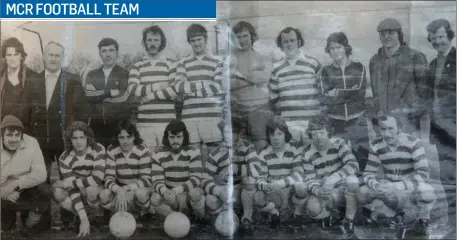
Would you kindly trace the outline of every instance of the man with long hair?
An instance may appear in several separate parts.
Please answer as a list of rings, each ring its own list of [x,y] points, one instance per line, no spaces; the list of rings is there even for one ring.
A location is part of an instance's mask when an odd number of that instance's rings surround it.
[[[172,120],[167,126],[164,132],[163,141],[163,149],[155,153],[152,158],[152,186],[155,192],[150,196],[151,207],[154,211],[163,216],[167,216],[174,211],[187,213],[188,207],[190,203],[195,218],[201,220],[205,220],[205,197],[203,189],[199,188],[201,179],[202,166],[200,150],[189,146],[189,134],[184,123],[178,120]]]
[[[101,144],[94,142],[94,134],[88,125],[82,122],[76,121],[71,124],[65,133],[64,138],[66,149],[59,158],[59,166],[62,179],[53,184],[53,195],[55,200],[60,203],[61,207],[79,216],[79,232],[78,236],[87,236],[90,232],[90,225],[84,202],[88,205],[96,210],[98,221],[102,213],[98,195],[102,189],[102,183],[105,173],[105,167],[106,155],[105,148]]]
[[[112,144],[108,147],[107,154],[106,166],[104,183],[105,189],[100,192],[100,202],[103,207],[112,211],[127,211],[131,212],[135,215],[147,209],[149,205],[151,178],[151,161],[149,149],[144,145],[136,126],[129,120],[125,120],[119,123],[114,134],[115,138]]]

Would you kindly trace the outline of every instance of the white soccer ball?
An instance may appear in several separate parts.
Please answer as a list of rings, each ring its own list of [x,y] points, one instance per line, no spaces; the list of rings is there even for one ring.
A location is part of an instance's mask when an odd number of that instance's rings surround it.
[[[180,238],[185,237],[188,233],[190,229],[190,221],[188,217],[184,214],[179,212],[173,212],[166,217],[164,224],[164,230],[168,236],[172,237],[173,238]]]
[[[233,211],[234,210],[226,210],[219,213],[219,214],[216,219],[215,224],[215,228],[220,235],[227,237],[231,237],[237,232],[239,225],[239,219]]]
[[[131,214],[127,212],[116,212],[111,218],[109,223],[109,227],[111,234],[117,238],[122,239],[127,239],[131,236],[132,236],[136,229],[136,221],[132,214]]]

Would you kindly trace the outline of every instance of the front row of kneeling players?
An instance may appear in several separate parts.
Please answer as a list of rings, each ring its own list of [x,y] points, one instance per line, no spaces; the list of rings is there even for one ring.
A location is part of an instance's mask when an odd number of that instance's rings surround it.
[[[278,225],[282,211],[290,199],[295,210],[294,215],[298,220],[305,215],[322,222],[323,226],[333,225],[335,212],[345,206],[345,217],[341,224],[344,234],[354,235],[353,219],[359,205],[379,199],[398,214],[393,219],[401,219],[406,200],[414,193],[421,209],[416,226],[421,233],[427,231],[429,214],[435,198],[433,188],[425,183],[429,171],[424,149],[418,139],[402,133],[396,117],[379,118],[382,137],[371,142],[369,159],[362,180],[355,175],[359,170],[358,163],[345,141],[331,135],[331,127],[325,116],[312,119],[306,132],[312,141],[308,146],[299,146],[291,140],[291,135],[285,122],[279,118],[272,118],[267,126],[268,146],[257,154],[249,143],[240,139],[240,125],[234,120],[230,128],[221,124],[220,128],[227,140],[211,152],[203,170],[199,149],[190,148],[188,133],[184,124],[178,120],[171,121],[165,129],[163,141],[164,149],[151,154],[142,141],[134,124],[128,121],[122,122],[115,131],[117,139],[106,151],[102,145],[95,142],[92,130],[82,122],[74,122],[65,133],[66,150],[59,159],[59,166],[62,179],[53,185],[53,197],[64,208],[79,216],[79,235],[83,236],[91,232],[85,205],[94,208],[97,216],[103,216],[102,207],[112,211],[128,211],[137,216],[149,213],[156,213],[166,216],[175,211],[187,213],[192,212],[195,218],[201,219],[224,210],[233,196],[235,203],[241,202],[243,211],[241,230],[252,233],[252,217],[254,208],[269,214],[272,226]],[[21,127],[6,126],[2,121],[2,140],[7,143],[9,134],[16,131],[21,132]],[[384,177],[380,180],[377,175],[379,168],[383,169]]]

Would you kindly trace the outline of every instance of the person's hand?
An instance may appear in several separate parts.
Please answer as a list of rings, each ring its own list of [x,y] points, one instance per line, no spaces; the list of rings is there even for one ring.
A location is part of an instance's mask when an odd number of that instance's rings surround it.
[[[20,193],[16,191],[13,191],[13,192],[6,196],[6,200],[12,202],[12,203],[16,203],[16,202],[20,195]]]
[[[115,202],[115,206],[117,211],[120,212],[126,212],[128,207],[126,196],[126,192],[123,188],[119,188],[116,195]]]
[[[164,195],[163,195],[166,201],[169,202],[169,203],[174,201],[175,198],[176,200],[176,194],[174,190],[170,189],[166,189],[164,192]]]
[[[381,182],[376,186],[377,191],[383,195],[385,196],[392,192],[394,186],[391,182],[385,181]]]
[[[96,91],[96,89],[94,85],[89,83],[85,85],[85,89],[91,91]]]
[[[265,193],[270,194],[272,191],[273,193],[274,187],[272,183],[266,183],[263,188],[263,189]]]
[[[229,196],[229,192],[228,192],[229,190],[227,186],[217,186],[218,190],[216,194],[220,199],[221,201],[225,203],[230,201]]]
[[[14,180],[10,180],[5,183],[1,185],[0,184],[1,192],[2,196],[7,196],[14,192],[16,187],[18,186],[16,181]]]
[[[332,192],[331,190],[325,189],[322,187],[321,186],[318,190],[318,197],[322,199],[323,200],[329,200],[331,198]]]
[[[283,188],[285,187],[284,184],[283,185],[280,181],[276,180],[274,182],[273,180],[271,184],[272,186],[272,190],[273,192],[278,191]]]
[[[337,89],[333,89],[329,91],[328,94],[329,96],[333,97],[338,96],[339,92],[339,90]]]
[[[120,93],[121,92],[117,89],[110,89],[110,95],[113,97],[117,97]]]
[[[88,220],[83,220],[85,221],[81,221],[79,228],[79,233],[77,237],[82,237],[87,236],[90,232],[90,224]]]
[[[63,188],[68,189],[72,189],[73,187],[73,180],[64,180],[62,184],[63,184]]]
[[[326,191],[330,191],[330,190],[334,189],[334,187],[336,184],[338,180],[334,177],[330,176],[326,178],[323,185],[322,184],[322,188],[326,190]]]

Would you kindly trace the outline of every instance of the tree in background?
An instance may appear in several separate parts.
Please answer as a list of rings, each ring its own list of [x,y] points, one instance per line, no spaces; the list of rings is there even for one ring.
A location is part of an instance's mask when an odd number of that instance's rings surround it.
[[[73,73],[79,75],[82,80],[84,85],[85,78],[88,72],[93,69],[100,66],[100,65],[96,66],[98,63],[92,59],[92,58],[89,54],[80,52],[77,52],[71,56],[70,60],[68,64],[67,69],[68,72]]]

